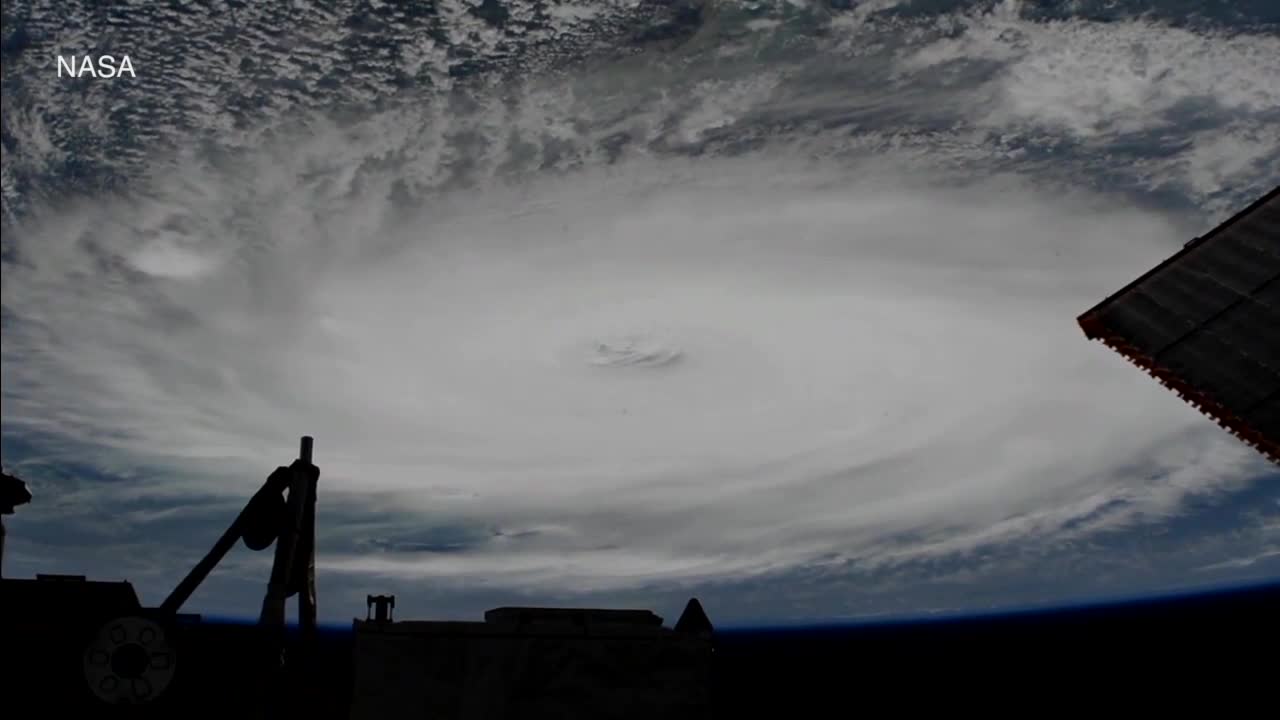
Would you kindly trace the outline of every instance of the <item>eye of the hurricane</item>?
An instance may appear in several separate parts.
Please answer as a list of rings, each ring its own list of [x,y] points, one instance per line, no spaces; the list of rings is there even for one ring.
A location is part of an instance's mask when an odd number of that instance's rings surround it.
[[[590,364],[602,367],[624,367],[653,368],[669,366],[679,361],[682,356],[682,350],[668,339],[644,334],[632,334],[596,340],[592,346],[587,359]]]

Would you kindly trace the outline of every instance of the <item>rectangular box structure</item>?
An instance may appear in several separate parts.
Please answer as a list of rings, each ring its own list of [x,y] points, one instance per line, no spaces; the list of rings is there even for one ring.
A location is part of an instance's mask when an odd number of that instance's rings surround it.
[[[1179,394],[1186,401],[1280,465],[1280,188],[1275,189],[1208,233],[1189,242],[1180,251],[1079,317],[1078,322],[1088,338],[1100,340]]]
[[[709,703],[711,641],[709,635],[682,632],[663,627],[661,618],[648,611],[541,608],[501,608],[487,611],[484,622],[355,621],[355,673],[351,714],[352,720],[522,718],[707,718]]]

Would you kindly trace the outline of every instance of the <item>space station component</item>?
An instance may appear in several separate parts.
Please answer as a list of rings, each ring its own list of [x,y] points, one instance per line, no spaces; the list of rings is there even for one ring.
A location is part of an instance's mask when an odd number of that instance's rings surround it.
[[[314,632],[316,624],[316,604],[314,570],[315,506],[319,469],[312,463],[313,439],[308,436],[301,438],[299,458],[287,467],[277,467],[208,553],[175,588],[160,606],[162,612],[175,613],[232,547],[240,540],[252,550],[263,551],[274,542],[276,547],[272,570],[259,621],[260,625],[283,630],[286,599],[294,595],[299,596],[299,622],[305,632]]]
[[[0,473],[0,515],[14,513],[16,507],[31,501],[32,496],[24,481],[7,473]]]
[[[381,622],[392,622],[391,612],[395,606],[395,596],[391,595],[367,595],[367,614],[366,621]]]
[[[107,703],[112,717],[186,717],[224,703],[253,717],[327,717],[350,711],[352,717],[386,717],[407,706],[430,708],[438,717],[603,717],[623,706],[644,717],[708,717],[712,627],[698,600],[691,600],[673,629],[663,628],[662,618],[647,610],[503,607],[486,612],[482,623],[394,621],[395,596],[368,594],[366,620],[355,620],[347,656],[352,663],[334,662],[334,638],[316,633],[314,574],[316,488],[320,471],[312,462],[312,440],[306,437],[296,462],[274,470],[215,544],[158,608],[143,608],[130,582],[90,581],[79,575],[37,575],[35,579],[0,580],[0,616],[5,644],[24,659],[12,684],[86,712],[73,717],[97,717]],[[275,544],[274,565],[257,626],[210,626],[177,611],[238,541],[259,552]],[[300,644],[284,643],[284,606],[297,594],[303,631]]]
[[[169,643],[164,626],[177,617],[178,610],[237,541],[258,552],[276,544],[272,571],[258,624],[272,634],[267,652],[281,659],[286,598],[299,595],[299,621],[305,633],[315,631],[316,615],[314,572],[315,502],[319,470],[312,462],[313,438],[303,436],[299,457],[290,466],[276,468],[209,552],[175,588],[150,618],[130,614],[105,621],[83,654],[84,677],[92,693],[107,703],[142,705],[158,699],[169,685],[177,668],[177,650]]]
[[[1280,190],[1279,186],[1215,228],[1185,244],[1181,250],[1080,316],[1077,321],[1088,338],[1099,340],[1160,381],[1207,416],[1276,463],[1280,465]]]
[[[32,496],[24,481],[6,473],[0,473],[0,516],[14,513],[16,506],[30,502]],[[0,577],[3,577],[3,560],[5,531],[2,517],[0,517]]]
[[[83,660],[85,677],[90,689],[97,697],[110,704],[139,704],[148,702],[162,694],[172,680],[176,665],[176,656],[166,639],[165,631],[160,625],[147,618],[132,616],[113,619],[100,628],[95,639],[85,650]]]
[[[663,618],[648,610],[557,607],[498,607],[485,612],[483,622],[391,620],[376,613],[373,620],[353,620],[354,670],[350,718],[357,720],[395,717],[414,707],[418,717],[455,718],[593,718],[616,717],[695,718],[712,717],[710,672],[713,647],[711,624],[697,599],[691,599],[674,628],[663,627]],[[389,596],[369,596],[371,605]]]

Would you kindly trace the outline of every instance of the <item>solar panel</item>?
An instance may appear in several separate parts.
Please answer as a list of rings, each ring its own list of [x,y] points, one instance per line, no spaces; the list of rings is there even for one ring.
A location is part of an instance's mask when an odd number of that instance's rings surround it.
[[[1186,244],[1180,251],[1077,318],[1087,337],[1101,341],[1175,391],[1183,399],[1280,465],[1280,190],[1279,186],[1205,235]]]

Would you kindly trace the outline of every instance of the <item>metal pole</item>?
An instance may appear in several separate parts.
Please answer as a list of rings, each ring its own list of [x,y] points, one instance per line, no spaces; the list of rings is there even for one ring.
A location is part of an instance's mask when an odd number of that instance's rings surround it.
[[[259,620],[260,624],[283,628],[285,623],[285,604],[289,593],[290,579],[295,571],[299,551],[305,552],[308,545],[313,545],[314,529],[307,527],[308,513],[314,502],[313,487],[309,472],[304,474],[306,467],[292,473],[286,516],[288,523],[278,538],[271,576]],[[314,439],[308,435],[301,438],[299,462],[310,468]]]
[[[200,584],[241,537],[243,524],[248,511],[247,505],[211,549],[188,574],[161,604],[160,608],[163,613],[176,613]]]
[[[179,609],[213,569],[242,536],[244,524],[250,511],[251,501],[239,514],[205,557],[200,560],[197,564],[170,594],[161,605],[161,610],[167,613],[176,613]],[[272,481],[272,477],[279,478],[274,473],[257,493],[283,493],[285,487]]]
[[[300,443],[300,449],[299,458],[305,463],[309,465],[312,464],[312,459],[314,439],[310,436],[302,436]]]
[[[302,535],[299,545],[299,553],[294,571],[301,574],[299,586],[299,621],[305,637],[314,634],[317,622],[316,590],[315,585],[315,522],[317,481],[308,478],[308,486],[304,501],[304,514]]]
[[[314,560],[315,536],[315,520],[317,481],[309,475],[306,484],[306,491],[303,497],[303,518],[298,550],[299,554],[292,569],[302,575],[299,579],[299,622],[305,639],[309,641],[316,628],[317,617]],[[300,457],[308,466],[312,465],[314,439],[308,435],[301,438]]]
[[[291,577],[297,570],[298,552],[306,552],[307,541],[305,535],[312,475],[311,468],[313,438],[305,436],[301,439],[299,457],[291,476],[286,516],[287,524],[278,537],[271,575],[258,624],[267,632],[262,639],[266,643],[264,659],[265,663],[262,690],[268,718],[285,710],[291,703],[280,694],[289,692],[279,684],[288,681],[279,674],[286,670],[284,653],[286,604]],[[300,616],[305,608],[300,598]]]
[[[293,474],[286,511],[287,524],[278,537],[271,575],[259,620],[260,624],[279,628],[283,628],[285,623],[285,603],[288,593],[289,576],[291,572],[302,526],[305,507],[303,500],[307,480],[298,473]]]

